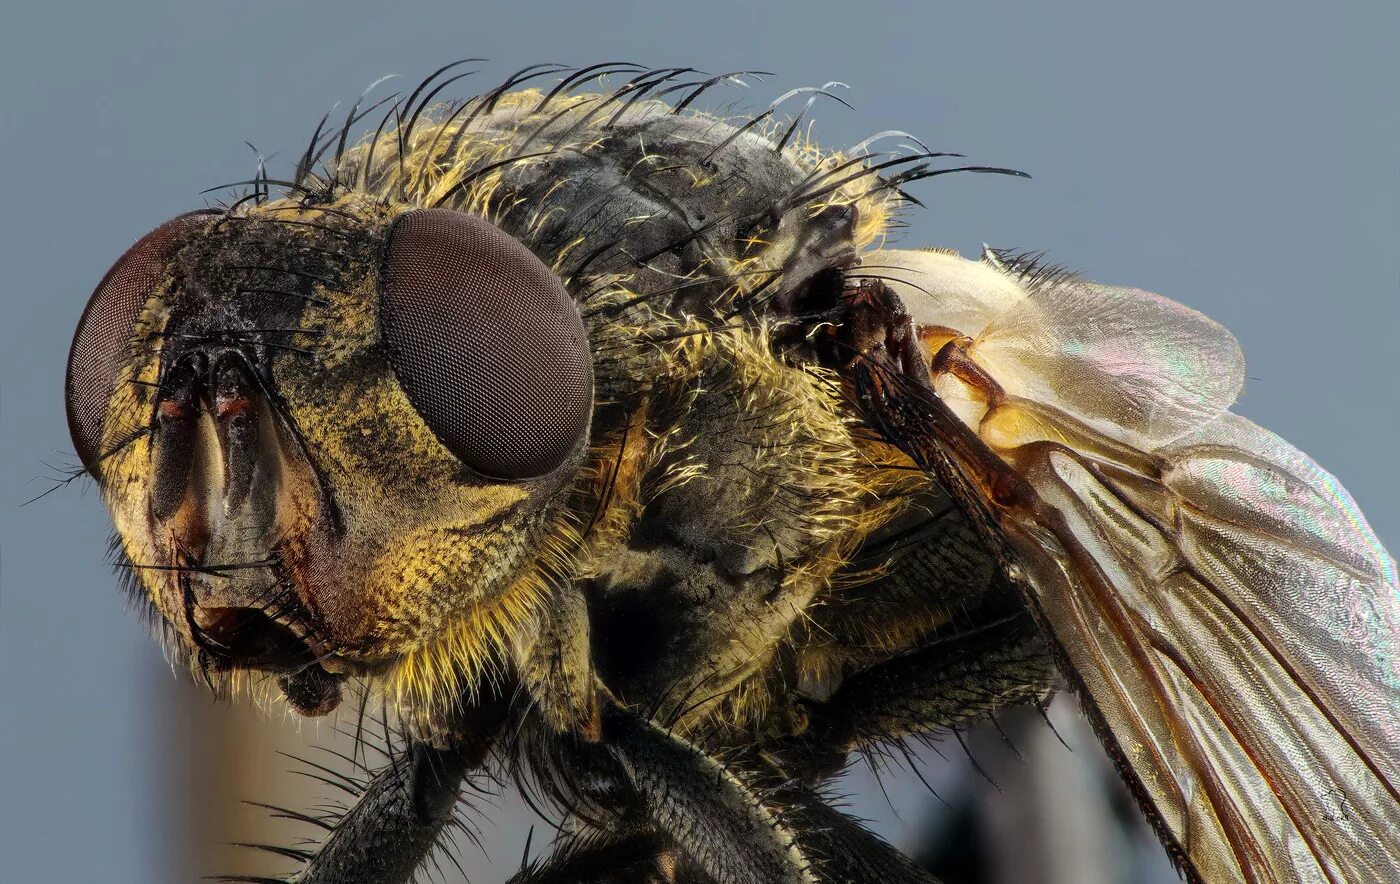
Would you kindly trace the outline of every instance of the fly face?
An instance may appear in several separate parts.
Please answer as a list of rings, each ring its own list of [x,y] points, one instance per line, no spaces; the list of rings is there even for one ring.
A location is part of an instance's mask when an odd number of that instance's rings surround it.
[[[441,209],[408,210],[346,200],[337,206],[308,209],[287,201],[233,213],[197,212],[168,221],[130,248],[99,286],[81,320],[70,357],[66,400],[74,443],[86,467],[97,477],[136,580],[187,657],[205,673],[253,669],[277,673],[290,702],[306,713],[333,709],[344,674],[386,672],[438,638],[443,627],[473,615],[524,618],[528,613],[519,584],[527,553],[583,457],[592,409],[592,375],[586,335],[572,300],[554,274],[521,244],[479,217]]]

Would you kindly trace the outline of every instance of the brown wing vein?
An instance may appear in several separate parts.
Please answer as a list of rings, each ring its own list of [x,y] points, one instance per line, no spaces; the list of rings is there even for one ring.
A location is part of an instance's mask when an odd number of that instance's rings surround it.
[[[869,425],[923,468],[938,477],[952,492],[962,488],[953,498],[990,516],[986,501],[1001,498],[1003,508],[996,512],[1005,516],[1009,505],[1021,511],[1016,517],[1048,528],[1062,544],[1079,547],[1061,520],[1058,530],[1046,520],[1047,507],[1022,479],[1002,464],[1002,472],[1014,480],[1015,494],[992,495],[984,489],[991,484],[988,465],[1002,462],[935,394],[861,356],[850,367],[856,404]],[[1124,636],[1126,644],[1133,649],[1145,674],[1157,684],[1156,696],[1175,732],[1176,721],[1164,705],[1165,690],[1144,655],[1141,645]],[[1164,771],[1180,807],[1187,807],[1165,759],[1149,739],[1144,743],[1156,759],[1159,770]],[[1190,758],[1220,806],[1219,783],[1214,780],[1202,758]],[[1249,881],[1257,880],[1234,838],[1229,843]],[[1115,683],[1121,705],[1131,709],[1122,688]],[[1081,699],[1090,706],[1096,703],[1087,691],[1081,691]],[[1100,570],[1092,563],[1082,576],[1088,578]],[[1139,787],[1140,797],[1150,801],[1147,790]],[[998,533],[997,544],[1004,548],[1006,539]],[[1030,602],[1038,608],[1040,602],[1027,592]],[[1106,673],[1113,670],[1105,661],[1099,662]],[[1083,635],[1094,633],[1081,621]],[[989,528],[986,517],[973,521]],[[969,494],[967,489],[979,489],[980,497]],[[1099,588],[1094,595],[1113,597]],[[1043,610],[1039,615],[1045,623],[1050,622]],[[1233,826],[1240,828],[1240,820],[1232,819]],[[1080,559],[1088,556],[1080,547]],[[1122,618],[1107,617],[1111,623]],[[1180,735],[1172,734],[1180,745]]]
[[[1264,852],[1224,792],[1224,788],[1208,759],[1203,756],[1199,743],[1190,736],[1190,728],[1174,714],[1168,701],[1169,693],[1162,681],[1160,671],[1147,655],[1147,645],[1139,639],[1140,629],[1134,622],[1133,612],[1124,608],[1112,588],[1111,583],[1089,553],[1078,543],[1058,512],[1042,504],[1035,520],[1051,531],[1064,547],[1106,620],[1124,641],[1140,670],[1153,686],[1155,699],[1171,729],[1172,738],[1205,787],[1212,806],[1226,831],[1228,842],[1239,866],[1248,881],[1259,881],[1255,869],[1265,863]],[[1179,784],[1173,783],[1185,818],[1189,819],[1190,809],[1180,795]],[[1083,635],[1093,635],[1092,629],[1081,620]],[[1164,763],[1160,768],[1170,774],[1171,767]],[[1242,850],[1253,856],[1255,862],[1248,861]]]
[[[1311,827],[1297,817],[1297,798],[1292,790],[1281,790],[1246,740],[1242,739],[1233,718],[1228,715],[1191,666],[1178,650],[1154,639],[1150,643],[1153,649],[1170,660],[1190,683],[1227,729],[1235,743],[1243,752],[1277,799],[1292,823],[1295,830],[1303,839],[1318,866],[1330,881],[1336,881],[1325,862],[1312,835]]]
[[[1369,752],[1343,726],[1325,699],[1273,642],[1241,608],[1210,579],[1200,572],[1178,549],[1180,568],[1203,587],[1243,625],[1307,698],[1395,800],[1400,804],[1400,791]],[[1154,515],[1141,509],[1133,500],[1123,494],[1094,464],[1072,450],[1056,443],[1044,443],[1079,462],[1123,505],[1169,540],[1174,536]],[[1257,536],[1258,532],[1249,527],[1216,516],[1175,497],[1174,502],[1208,520],[1237,527]],[[1350,568],[1327,557],[1329,561],[1350,572]],[[1195,446],[1192,448],[1204,448],[1216,446]],[[1354,575],[1365,580],[1367,575]]]

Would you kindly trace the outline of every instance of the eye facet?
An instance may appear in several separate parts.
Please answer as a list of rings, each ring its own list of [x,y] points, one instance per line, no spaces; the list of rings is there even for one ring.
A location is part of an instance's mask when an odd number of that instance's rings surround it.
[[[89,300],[80,319],[71,346],[66,375],[66,411],[72,442],[82,463],[91,472],[96,472],[109,400],[133,333],[134,323],[163,275],[167,261],[192,227],[207,223],[213,213],[201,211],[180,216],[157,227],[128,249],[109,270]]]
[[[380,323],[391,366],[416,411],[452,454],[473,471],[489,478],[519,480],[547,475],[562,463],[586,434],[592,410],[591,357],[584,328],[572,297],[556,275],[524,245],[480,217],[447,209],[420,209],[400,215],[392,228],[380,282]]]

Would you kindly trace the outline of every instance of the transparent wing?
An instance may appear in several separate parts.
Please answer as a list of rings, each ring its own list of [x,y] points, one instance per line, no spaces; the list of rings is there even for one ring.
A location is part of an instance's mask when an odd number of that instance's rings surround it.
[[[1229,413],[1174,446],[1163,482],[1149,483],[1057,445],[1042,445],[1022,462],[1025,474],[1045,508],[1008,528],[1039,606],[1090,698],[1168,829],[1205,880],[1399,881],[1400,773],[1397,588],[1393,565],[1333,480],[1289,445]]]
[[[1189,430],[1228,407],[1238,395],[1244,379],[1244,357],[1235,339],[1221,326],[1199,313],[1160,296],[1140,290],[1071,282],[1040,288],[999,315],[973,342],[968,352],[1002,384],[1007,395],[1050,406],[1105,435],[1148,450]]]
[[[885,433],[934,470],[942,458],[992,508],[1036,608],[1057,640],[1088,709],[1105,729],[1104,740],[1162,830],[1206,881],[1400,881],[1400,591],[1393,562],[1337,480],[1280,438],[1225,410],[1237,393],[1244,365],[1228,332],[1191,310],[1149,293],[1068,281],[1033,288],[1018,300],[999,292],[985,301],[996,308],[963,352],[994,384],[948,376],[934,385],[943,398],[898,405],[899,414],[883,418]],[[976,451],[979,442],[1022,481],[1030,493],[1009,494]],[[938,306],[927,302],[909,312],[927,322]],[[938,280],[914,279],[920,290],[938,291]]]

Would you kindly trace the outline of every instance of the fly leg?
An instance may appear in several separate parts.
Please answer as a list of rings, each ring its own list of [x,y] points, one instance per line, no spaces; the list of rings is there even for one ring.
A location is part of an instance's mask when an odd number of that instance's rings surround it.
[[[508,884],[615,884],[645,881],[672,884],[937,884],[936,880],[852,818],[831,807],[813,791],[771,770],[740,775],[700,748],[615,705],[605,705],[602,718],[604,751],[620,764],[631,787],[632,806],[620,809],[616,825],[604,830],[591,829],[567,839],[549,858],[521,871]]]
[[[808,788],[793,785],[779,790],[771,797],[785,806],[804,852],[810,857],[815,877],[823,884],[938,884],[938,880],[898,850],[862,826],[857,820],[833,807]]]
[[[435,741],[435,745],[416,740],[394,755],[364,786],[356,802],[340,819],[329,822],[322,818],[275,808],[282,814],[329,831],[315,851],[267,847],[263,848],[304,862],[302,869],[285,879],[228,875],[221,880],[262,884],[285,881],[289,884],[404,884],[410,880],[454,818],[454,811],[464,779],[481,767],[496,742],[506,720],[509,703],[505,695],[489,693],[480,703],[465,710],[454,734]]]
[[[629,882],[654,879],[672,884],[814,884],[795,835],[777,812],[765,805],[746,779],[704,749],[636,714],[604,696],[600,705],[601,739],[595,742],[571,734],[555,735],[541,746],[549,755],[537,755],[529,761],[536,776],[582,828],[578,834],[562,842],[551,858],[516,877],[517,884],[616,880],[601,875],[613,858],[639,868]],[[651,850],[652,860],[638,859]]]
[[[602,744],[623,770],[635,791],[642,815],[676,845],[688,865],[693,865],[715,884],[809,884],[816,880],[789,824],[762,802],[737,774],[701,748],[614,704],[606,705],[602,715]]]
[[[765,745],[765,751],[788,775],[806,782],[822,781],[840,771],[850,753],[911,736],[943,733],[988,720],[996,711],[1009,707],[1042,702],[1061,685],[1051,650],[1029,612],[1020,609],[1000,619],[931,639],[927,644],[846,677],[829,699],[804,701],[798,711],[803,725],[798,733]]]
[[[573,734],[548,735],[529,762],[536,776],[581,828],[563,839],[549,858],[521,870],[511,884],[615,884],[654,881],[666,884],[816,884],[796,836],[777,811],[765,805],[746,779],[704,749],[603,697],[600,711],[601,739],[595,742]]]
[[[397,884],[410,881],[418,867],[434,847],[445,826],[453,819],[453,812],[464,777],[481,762],[470,751],[457,747],[442,749],[416,742],[397,755],[372,780],[355,806],[342,817],[300,873],[290,880],[296,884]]]
[[[675,866],[673,848],[661,834],[653,830],[639,830],[621,834],[591,831],[570,836],[559,844],[546,859],[526,865],[505,884],[673,884]]]
[[[896,849],[860,825],[858,821],[827,804],[820,796],[802,787],[789,785],[768,791],[765,802],[773,812],[785,815],[804,854],[810,858],[809,879],[818,884],[938,884],[937,880]],[[640,829],[623,834],[589,832],[569,838],[543,862],[535,863],[510,879],[506,884],[715,884],[701,865],[653,829]],[[725,850],[725,844],[695,845],[695,850]]]

